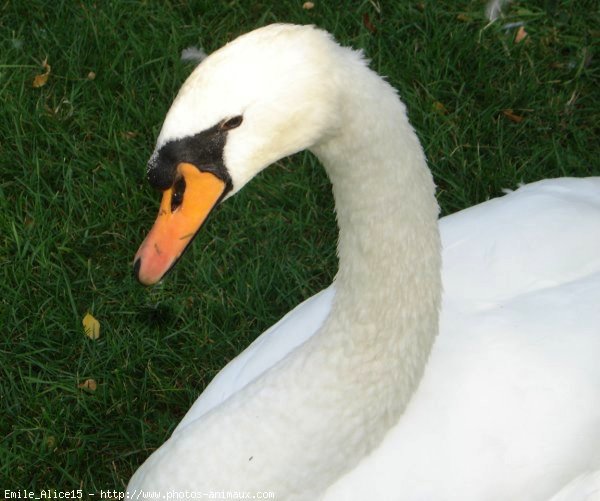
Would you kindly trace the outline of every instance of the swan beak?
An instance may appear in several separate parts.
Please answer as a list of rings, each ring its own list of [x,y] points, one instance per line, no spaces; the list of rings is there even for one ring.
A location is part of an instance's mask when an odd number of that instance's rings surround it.
[[[190,243],[212,210],[220,200],[226,188],[226,183],[211,173],[201,171],[195,166],[188,163],[182,163],[178,165],[174,183],[172,187],[164,191],[157,218],[151,230],[141,245],[134,258],[134,273],[139,282],[145,285],[155,284],[171,269]]]

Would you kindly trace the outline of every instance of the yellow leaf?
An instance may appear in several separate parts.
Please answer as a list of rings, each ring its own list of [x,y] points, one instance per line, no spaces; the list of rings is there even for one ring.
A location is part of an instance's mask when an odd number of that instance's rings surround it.
[[[121,137],[124,139],[132,139],[139,135],[137,131],[122,131],[121,133]]]
[[[97,382],[93,379],[86,379],[84,382],[79,384],[78,387],[79,388],[92,392],[94,392],[97,388]]]
[[[503,115],[509,119],[511,121],[517,123],[521,123],[524,119],[524,117],[515,113],[514,113],[512,109],[504,109],[506,110],[502,110]]]
[[[47,59],[43,61],[42,65],[45,71],[43,74],[39,74],[34,77],[32,84],[32,88],[38,88],[43,86],[47,83],[51,70],[51,66],[48,64]]]
[[[515,36],[515,43],[519,43],[525,39],[528,35],[528,34],[523,26],[520,26]]]
[[[86,313],[82,321],[85,333],[89,338],[95,340],[100,337],[100,324],[98,320],[89,313]]]
[[[432,106],[434,111],[435,111],[441,114],[447,114],[448,112],[447,108],[444,105],[444,104],[438,101],[435,101]]]

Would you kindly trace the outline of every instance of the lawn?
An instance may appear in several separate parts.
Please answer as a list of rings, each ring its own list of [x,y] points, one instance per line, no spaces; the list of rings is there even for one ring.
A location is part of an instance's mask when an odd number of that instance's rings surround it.
[[[182,48],[197,44],[209,53],[240,34],[272,22],[315,24],[332,32],[341,43],[364,49],[373,67],[398,88],[424,146],[436,180],[442,213],[448,214],[502,194],[502,189],[548,177],[600,175],[598,68],[599,17],[595,1],[512,1],[505,17],[492,25],[485,20],[482,1],[315,1],[312,9],[304,9],[302,0],[260,1],[15,1],[0,4],[0,412],[0,498],[6,489],[83,489],[84,494],[123,488],[136,467],[168,437],[181,417],[219,369],[293,306],[330,283],[336,271],[334,205],[327,179],[315,158],[306,152],[279,162],[218,210],[174,272],[162,284],[146,290],[133,280],[130,261],[157,213],[159,196],[145,184],[145,165],[170,102],[192,66],[179,60]],[[81,320],[88,311],[100,322],[100,337],[95,340],[85,336]],[[506,28],[506,23],[524,23],[523,40],[515,41],[519,26]]]

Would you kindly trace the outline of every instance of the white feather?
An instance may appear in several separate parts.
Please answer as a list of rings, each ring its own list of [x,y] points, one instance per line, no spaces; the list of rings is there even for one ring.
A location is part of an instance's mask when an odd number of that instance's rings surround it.
[[[192,46],[186,48],[182,50],[181,56],[181,60],[185,62],[192,62],[198,64],[204,60],[207,56],[206,52],[201,48]]]
[[[600,501],[600,470],[586,473],[579,476],[569,483],[558,493],[552,497],[550,501]]]
[[[502,11],[506,4],[508,4],[510,0],[492,0],[487,3],[486,9],[486,16],[490,22],[494,22],[502,15]]]

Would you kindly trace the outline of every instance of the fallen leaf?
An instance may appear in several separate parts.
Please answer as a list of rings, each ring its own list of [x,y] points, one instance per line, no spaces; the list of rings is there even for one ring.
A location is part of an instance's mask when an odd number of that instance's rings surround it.
[[[462,22],[471,22],[473,19],[471,17],[464,13],[459,13],[456,17],[456,19]]]
[[[44,73],[36,75],[33,80],[32,85],[33,88],[39,88],[43,86],[47,83],[51,71],[51,67],[48,63],[46,58],[41,65],[45,69]]]
[[[134,138],[138,136],[138,132],[134,131],[123,131],[121,132],[121,136],[123,139],[127,139],[129,140]]]
[[[310,10],[314,8],[315,6],[316,5],[312,2],[308,1],[303,4],[302,8],[306,10]]]
[[[373,24],[370,19],[370,17],[368,13],[364,13],[363,16],[363,23],[366,28],[373,34],[377,34],[377,29]]]
[[[521,123],[524,119],[524,117],[520,115],[514,113],[512,109],[504,109],[506,110],[502,110],[502,112],[507,118],[513,122],[517,123]]]
[[[524,26],[520,26],[517,31],[516,35],[515,36],[515,43],[519,43],[525,39],[528,35],[528,34],[525,29]]]
[[[438,101],[435,101],[432,106],[434,110],[435,111],[442,114],[447,114],[448,112],[447,108],[444,105],[444,104]]]
[[[94,80],[96,77],[96,73],[94,71],[90,71],[87,76],[87,79],[90,80]]]
[[[35,75],[32,85],[33,88],[39,88],[43,86],[47,83],[49,75],[49,73],[45,73],[43,74]]]
[[[89,313],[86,313],[82,321],[82,322],[86,336],[94,340],[98,339],[100,336],[100,322]]]
[[[77,387],[87,391],[92,392],[96,391],[97,387],[97,382],[93,379],[86,379],[84,382],[79,384]]]

